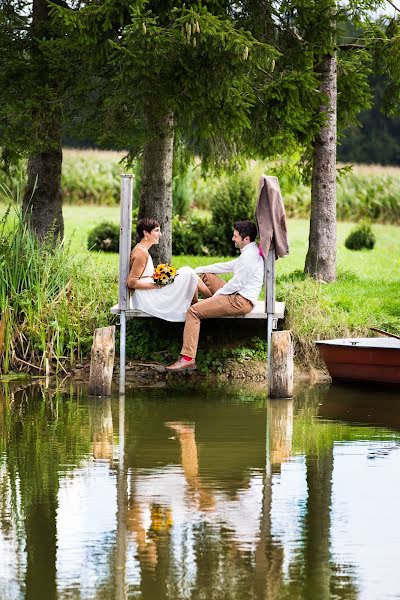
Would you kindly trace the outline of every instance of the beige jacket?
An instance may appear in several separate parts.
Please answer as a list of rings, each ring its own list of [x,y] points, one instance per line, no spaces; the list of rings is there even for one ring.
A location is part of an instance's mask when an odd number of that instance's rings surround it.
[[[257,204],[255,213],[260,239],[260,247],[264,256],[267,257],[271,245],[275,250],[275,254],[276,258],[282,257],[289,254],[289,247],[287,233],[285,210],[277,177],[262,175],[260,179],[260,183],[259,198]]]

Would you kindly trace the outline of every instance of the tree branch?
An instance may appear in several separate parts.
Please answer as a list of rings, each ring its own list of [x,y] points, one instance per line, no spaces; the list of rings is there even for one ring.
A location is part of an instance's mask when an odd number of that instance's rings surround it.
[[[365,45],[361,44],[353,43],[348,43],[346,44],[341,44],[337,47],[341,50],[345,50],[346,51],[348,50],[365,49]]]
[[[385,0],[398,12],[400,12],[400,9],[390,0]]]

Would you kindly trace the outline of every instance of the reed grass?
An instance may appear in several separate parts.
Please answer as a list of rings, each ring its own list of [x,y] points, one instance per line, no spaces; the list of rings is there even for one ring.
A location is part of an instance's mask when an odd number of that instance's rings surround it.
[[[110,280],[104,281],[101,275],[94,272],[90,262],[73,256],[68,245],[61,241],[55,245],[45,241],[40,245],[23,220],[20,209],[10,204],[0,222],[0,373],[6,373],[10,370],[30,370],[39,374],[65,370],[65,364],[72,365],[77,358],[87,354],[91,343],[93,329],[107,323],[108,298],[103,290],[110,289]]]

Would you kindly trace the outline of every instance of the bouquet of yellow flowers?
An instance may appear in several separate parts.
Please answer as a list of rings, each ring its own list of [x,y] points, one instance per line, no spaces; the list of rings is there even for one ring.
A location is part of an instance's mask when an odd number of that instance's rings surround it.
[[[173,282],[177,274],[176,268],[171,265],[167,264],[159,264],[156,268],[153,275],[153,281],[159,286],[163,286],[169,284]]]

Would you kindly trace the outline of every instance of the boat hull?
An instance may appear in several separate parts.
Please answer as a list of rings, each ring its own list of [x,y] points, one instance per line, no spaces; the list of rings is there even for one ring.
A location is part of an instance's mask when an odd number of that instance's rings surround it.
[[[379,383],[389,385],[400,385],[400,345],[396,347],[392,345],[369,346],[363,345],[358,341],[354,342],[344,339],[342,345],[339,340],[317,342],[320,355],[324,361],[333,380],[344,381],[353,381],[367,383]]]

